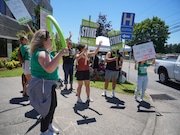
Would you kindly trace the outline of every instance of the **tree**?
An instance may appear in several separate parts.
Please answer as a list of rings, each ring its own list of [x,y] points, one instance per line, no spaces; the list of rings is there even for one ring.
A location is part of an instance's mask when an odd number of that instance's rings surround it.
[[[103,15],[100,13],[99,12],[98,20],[97,21],[98,25],[96,37],[99,36],[106,36],[107,37],[108,30],[109,31],[113,30],[112,29],[111,26],[112,28],[111,21],[108,22],[107,19],[107,15]]]
[[[126,43],[129,44],[131,46],[135,44],[138,44],[143,42],[152,41],[154,44],[155,49],[157,53],[164,53],[165,51],[165,44],[167,40],[170,33],[168,32],[168,28],[170,28],[166,25],[164,24],[166,23],[157,17],[153,17],[152,19],[147,19],[143,21],[140,23],[135,23],[133,33],[133,40]]]

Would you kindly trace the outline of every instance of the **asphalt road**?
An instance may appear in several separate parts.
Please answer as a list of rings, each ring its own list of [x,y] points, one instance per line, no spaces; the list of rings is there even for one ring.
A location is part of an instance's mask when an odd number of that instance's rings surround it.
[[[155,106],[156,114],[156,123],[154,131],[154,135],[175,135],[180,134],[180,120],[179,122],[180,116],[180,85],[171,81],[170,80],[167,84],[163,84],[159,83],[158,79],[158,75],[154,73],[154,67],[149,67],[148,70],[149,83],[148,84],[148,89],[147,93],[150,94],[151,98],[152,98]],[[127,72],[128,74],[128,80],[136,84],[137,71],[135,70],[134,69],[134,63],[124,62],[123,66],[123,70]]]

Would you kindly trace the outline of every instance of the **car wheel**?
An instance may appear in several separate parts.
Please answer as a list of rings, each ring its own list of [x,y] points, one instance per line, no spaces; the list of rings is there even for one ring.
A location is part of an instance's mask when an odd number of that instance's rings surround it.
[[[163,71],[160,71],[159,76],[159,81],[162,83],[166,83],[168,80],[168,76],[166,71],[165,70],[161,70]]]

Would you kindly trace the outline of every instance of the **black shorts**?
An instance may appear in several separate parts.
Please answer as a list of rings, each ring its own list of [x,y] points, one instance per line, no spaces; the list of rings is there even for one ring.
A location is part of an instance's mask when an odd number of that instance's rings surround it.
[[[90,75],[89,70],[84,70],[86,71],[76,71],[76,75],[75,75],[78,81],[79,80],[90,80]]]

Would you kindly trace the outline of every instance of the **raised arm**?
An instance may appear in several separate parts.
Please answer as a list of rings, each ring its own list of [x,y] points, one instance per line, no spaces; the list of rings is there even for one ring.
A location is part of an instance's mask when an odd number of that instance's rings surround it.
[[[98,46],[96,50],[92,52],[90,52],[88,53],[88,57],[93,56],[97,54],[102,44],[102,41],[100,41]]]

